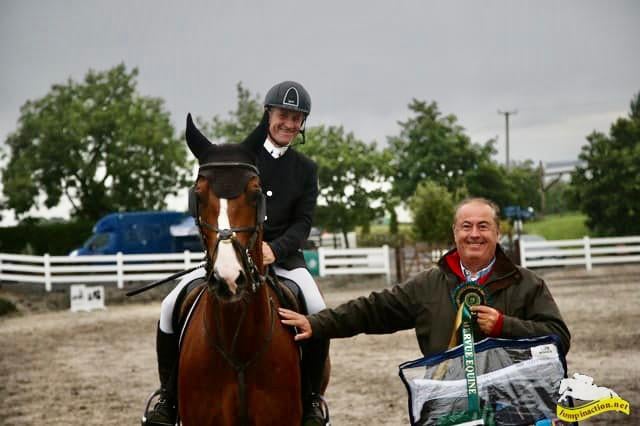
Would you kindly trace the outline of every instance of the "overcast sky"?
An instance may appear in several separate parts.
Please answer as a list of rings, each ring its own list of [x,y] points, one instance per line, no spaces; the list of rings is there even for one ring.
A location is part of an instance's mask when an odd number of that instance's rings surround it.
[[[455,114],[475,143],[498,136],[498,161],[505,162],[505,122],[497,110],[518,110],[511,119],[510,146],[511,160],[575,161],[587,135],[595,129],[607,132],[612,121],[627,114],[630,98],[640,90],[640,1],[424,1],[192,1],[188,7],[173,1],[56,1],[0,0],[0,141],[15,129],[20,107],[27,100],[43,97],[53,84],[82,79],[89,68],[104,70],[121,62],[139,69],[138,88],[142,94],[164,98],[178,132],[182,130],[187,112],[209,119],[215,114],[225,116],[236,104],[236,84],[240,81],[253,92],[263,96],[271,85],[285,79],[298,80],[311,92],[313,107],[309,124],[340,124],[364,141],[385,144],[387,136],[398,134],[397,122],[408,118],[407,105],[412,98],[437,102],[442,112]]]

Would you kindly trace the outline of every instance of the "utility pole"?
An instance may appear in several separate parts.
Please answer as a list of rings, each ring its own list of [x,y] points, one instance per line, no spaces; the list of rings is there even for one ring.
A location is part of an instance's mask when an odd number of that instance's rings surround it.
[[[513,114],[513,115],[517,114],[517,110],[509,111],[502,111],[498,110],[498,113],[501,114],[505,115],[506,125],[506,169],[508,170],[510,166],[509,144],[509,116]]]

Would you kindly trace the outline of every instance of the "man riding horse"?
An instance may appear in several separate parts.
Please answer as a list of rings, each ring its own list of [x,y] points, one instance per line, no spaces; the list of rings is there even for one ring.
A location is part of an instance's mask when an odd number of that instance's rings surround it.
[[[313,314],[325,308],[325,304],[316,284],[307,269],[301,249],[309,234],[318,193],[316,163],[291,147],[297,134],[302,134],[304,143],[304,126],[311,107],[310,96],[303,86],[293,81],[285,81],[272,87],[265,97],[263,117],[257,126],[241,144],[255,154],[263,190],[267,200],[266,216],[264,222],[263,261],[265,265],[271,264],[277,276],[283,279],[292,281],[302,290],[308,314]],[[187,274],[169,295],[163,300],[156,342],[161,391],[159,402],[147,416],[147,425],[174,425],[176,420],[176,367],[177,363],[179,330],[174,330],[173,323],[174,308],[179,295],[189,283],[204,276],[204,267]],[[304,343],[302,361],[304,418],[303,426],[324,425],[322,387],[329,347],[329,340],[315,340]]]

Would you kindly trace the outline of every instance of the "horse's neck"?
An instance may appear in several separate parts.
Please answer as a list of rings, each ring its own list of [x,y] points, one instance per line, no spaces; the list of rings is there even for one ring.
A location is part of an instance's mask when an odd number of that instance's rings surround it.
[[[230,351],[251,352],[253,348],[263,345],[263,338],[271,333],[275,314],[273,310],[273,303],[266,284],[262,284],[248,299],[227,303],[223,303],[212,297],[210,301],[211,315],[207,316],[210,323],[209,330],[216,330],[215,337],[223,347]]]

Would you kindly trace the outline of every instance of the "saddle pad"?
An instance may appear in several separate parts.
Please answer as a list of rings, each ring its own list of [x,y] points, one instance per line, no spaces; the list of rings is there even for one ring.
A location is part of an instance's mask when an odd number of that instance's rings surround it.
[[[192,314],[206,288],[206,286],[202,287],[198,294],[198,295],[194,302],[190,308],[181,328],[179,341],[178,346],[178,348],[181,348],[181,345],[184,332],[185,332],[190,320]]]

